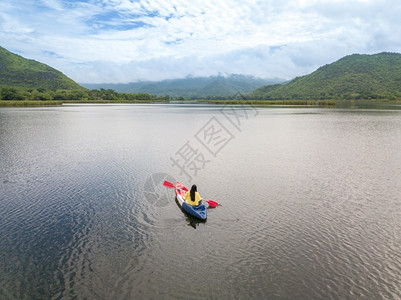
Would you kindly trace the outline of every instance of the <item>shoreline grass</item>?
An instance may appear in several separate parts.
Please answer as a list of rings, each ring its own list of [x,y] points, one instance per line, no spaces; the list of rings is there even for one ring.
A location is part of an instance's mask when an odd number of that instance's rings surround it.
[[[264,105],[268,106],[277,105],[300,106],[336,106],[336,101],[332,100],[198,100],[202,103],[214,104],[218,104],[235,105],[235,104],[242,105],[251,105],[264,106]]]
[[[0,100],[0,107],[30,107],[49,106],[55,106],[62,105],[63,101],[57,101],[49,100],[45,101],[35,100]]]
[[[129,104],[162,103],[168,103],[168,101],[163,101],[159,100],[155,101],[143,100],[0,100],[0,107],[29,107],[52,106],[60,106],[64,104]]]
[[[168,103],[168,101],[166,100],[65,100],[61,102],[67,104],[131,104],[150,103]]]

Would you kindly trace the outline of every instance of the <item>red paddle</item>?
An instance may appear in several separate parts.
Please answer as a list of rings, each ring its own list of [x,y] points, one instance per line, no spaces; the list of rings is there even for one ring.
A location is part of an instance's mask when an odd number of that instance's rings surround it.
[[[209,206],[213,208],[219,205],[217,202],[210,200],[205,200],[209,205]],[[164,181],[163,185],[168,188],[175,188],[174,184],[170,182],[166,181]]]
[[[164,181],[163,185],[168,188],[174,188],[175,187],[173,183],[166,181]]]

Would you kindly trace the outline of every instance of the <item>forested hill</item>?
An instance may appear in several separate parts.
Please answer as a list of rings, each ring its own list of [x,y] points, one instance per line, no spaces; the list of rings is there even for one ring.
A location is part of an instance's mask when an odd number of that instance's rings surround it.
[[[263,85],[283,82],[285,80],[279,79],[270,79],[272,80],[258,78],[251,76],[235,74],[225,76],[195,77],[190,76],[180,79],[171,79],[160,81],[151,81],[137,82],[125,84],[86,84],[82,83],[83,86],[90,89],[98,89],[102,88],[115,90],[119,92],[132,93],[147,93],[157,95],[159,96],[168,95],[172,97],[201,98],[211,96],[215,97],[233,95],[239,93],[248,93]]]
[[[0,48],[0,89],[3,87],[11,88],[16,88],[20,90],[30,90],[39,88],[49,90],[82,90],[85,89],[59,71],[45,64],[32,60],[26,59],[7,50],[1,47]]]
[[[265,86],[257,89],[247,96],[251,99],[258,99],[281,100],[298,99],[302,100],[313,99],[327,99],[331,100],[354,99],[395,99],[401,97],[401,54],[384,52],[379,54],[367,55],[355,54],[347,56],[331,64],[322,67],[310,74],[302,77],[298,77],[286,84]]]

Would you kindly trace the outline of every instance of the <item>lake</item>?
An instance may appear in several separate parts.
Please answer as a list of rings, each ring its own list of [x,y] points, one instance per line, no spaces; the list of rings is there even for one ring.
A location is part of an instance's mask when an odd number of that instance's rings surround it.
[[[0,299],[7,299],[255,299],[401,299],[401,109],[358,109],[306,107],[257,107],[159,104],[155,105],[70,105],[40,108],[0,108]],[[219,202],[219,207],[209,209],[207,222],[199,222],[183,213],[176,204],[173,190],[162,186],[164,180],[181,182],[189,187],[196,182],[201,197]]]

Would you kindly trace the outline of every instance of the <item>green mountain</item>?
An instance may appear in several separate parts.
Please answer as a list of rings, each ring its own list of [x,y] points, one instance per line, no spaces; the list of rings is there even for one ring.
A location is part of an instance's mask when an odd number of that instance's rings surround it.
[[[323,66],[312,73],[308,75],[296,78],[285,84],[280,84],[264,86],[248,94],[248,98],[253,99],[276,100],[292,100],[325,99],[332,100],[355,99],[395,99],[401,97],[401,54],[384,52],[372,55],[365,55],[355,54],[347,56],[331,64]]]
[[[182,97],[201,98],[209,96],[221,96],[234,95],[238,93],[248,93],[263,85],[284,82],[280,79],[274,79],[268,80],[244,75],[232,74],[228,76],[193,77],[189,76],[181,79],[172,79],[160,81],[149,81],[124,84],[81,84],[90,89],[112,89],[118,92],[131,93],[147,93],[159,96],[168,95],[174,97]]]
[[[22,90],[30,90],[39,88],[49,90],[83,90],[83,88],[72,80],[59,71],[45,64],[32,60],[26,59],[7,50],[1,47],[0,48],[0,89],[4,87],[10,87]]]

